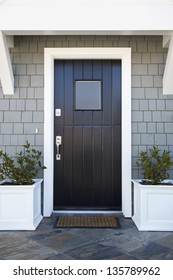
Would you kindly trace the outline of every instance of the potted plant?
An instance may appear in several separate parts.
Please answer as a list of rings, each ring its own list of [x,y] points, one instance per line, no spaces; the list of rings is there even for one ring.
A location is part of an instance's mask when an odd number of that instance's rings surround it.
[[[169,151],[165,150],[162,153],[159,149],[158,146],[154,146],[149,150],[149,154],[145,151],[141,151],[139,160],[136,161],[137,166],[143,170],[144,179],[140,180],[132,180],[133,184],[133,214],[132,218],[134,222],[139,230],[166,231],[173,231],[173,181],[169,179],[168,169],[173,166],[173,162],[171,159]]]
[[[15,158],[13,158],[5,152],[0,151],[0,181],[1,179],[0,188],[0,230],[34,230],[38,225],[42,219],[41,210],[41,187],[42,179],[34,179],[39,173],[39,171],[45,169],[46,167],[42,165],[40,160],[42,155],[40,151],[31,148],[30,144],[27,140],[25,145],[23,145],[24,149],[24,152],[17,153]]]

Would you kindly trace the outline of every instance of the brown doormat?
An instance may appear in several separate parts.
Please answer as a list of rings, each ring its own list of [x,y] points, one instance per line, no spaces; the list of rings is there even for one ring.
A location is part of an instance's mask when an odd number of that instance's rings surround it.
[[[112,228],[116,229],[120,228],[120,224],[118,218],[113,216],[78,216],[74,215],[76,216],[62,216],[57,218],[54,227],[59,228]]]

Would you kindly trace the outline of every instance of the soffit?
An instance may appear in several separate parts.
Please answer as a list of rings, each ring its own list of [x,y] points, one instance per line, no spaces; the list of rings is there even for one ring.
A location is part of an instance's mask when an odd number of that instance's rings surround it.
[[[121,0],[109,0],[105,1],[99,0],[72,0],[51,0],[47,1],[33,0],[0,0],[0,29],[9,35],[40,35],[44,34],[49,35],[58,35],[67,34],[72,35],[77,34],[88,35],[113,34],[128,35],[132,34],[139,35],[145,34],[152,35],[161,35],[165,34],[169,35],[173,30],[173,0]]]

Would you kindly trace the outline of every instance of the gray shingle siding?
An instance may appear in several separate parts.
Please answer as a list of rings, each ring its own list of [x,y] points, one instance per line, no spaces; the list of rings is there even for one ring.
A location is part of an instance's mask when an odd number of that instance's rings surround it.
[[[10,97],[3,95],[0,88],[0,148],[5,147],[11,153],[19,149],[17,146],[22,144],[27,138],[31,144],[43,149],[44,93],[44,47],[132,47],[132,147],[133,177],[141,176],[135,166],[135,162],[140,150],[148,148],[155,143],[162,148],[168,148],[173,152],[173,96],[162,96],[162,79],[167,53],[167,49],[162,48],[162,36],[15,36],[15,47],[11,49],[11,54],[15,78],[15,95]],[[35,128],[39,128],[39,133],[35,134]]]

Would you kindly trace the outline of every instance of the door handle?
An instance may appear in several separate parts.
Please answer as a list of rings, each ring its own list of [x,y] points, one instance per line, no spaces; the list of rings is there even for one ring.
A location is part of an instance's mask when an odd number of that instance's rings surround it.
[[[56,160],[61,160],[60,147],[60,146],[62,142],[62,137],[60,136],[56,136],[56,143],[57,149]]]

